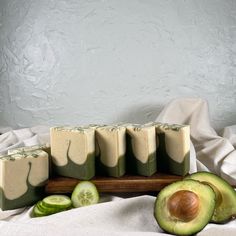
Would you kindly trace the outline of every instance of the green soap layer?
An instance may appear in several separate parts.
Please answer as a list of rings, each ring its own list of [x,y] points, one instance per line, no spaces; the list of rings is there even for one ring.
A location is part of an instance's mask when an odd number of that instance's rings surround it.
[[[45,182],[41,183],[37,186],[34,186],[30,184],[29,180],[29,176],[31,169],[32,162],[29,162],[29,169],[26,182],[27,186],[27,191],[21,196],[13,200],[8,200],[4,193],[4,191],[0,186],[0,208],[3,210],[10,210],[19,208],[32,205],[34,204],[44,196],[44,188]]]
[[[186,154],[184,157],[183,162],[179,163],[175,161],[167,154],[166,149],[165,139],[165,135],[166,134],[162,133],[157,134],[157,135],[159,139],[159,146],[157,149],[157,167],[158,171],[165,172],[172,174],[174,174],[184,176],[189,173],[190,161],[190,152],[186,153]]]
[[[98,175],[105,175],[115,177],[120,177],[124,175],[125,174],[126,166],[125,156],[120,156],[117,165],[113,167],[109,167],[105,165],[101,162],[100,158],[97,158],[96,161],[96,173],[98,173]]]
[[[157,170],[157,165],[156,152],[152,153],[149,155],[146,163],[142,163],[141,161],[136,158],[133,152],[132,143],[132,138],[128,133],[126,136],[126,141],[127,147],[126,145],[127,155],[126,160],[127,172],[131,174],[136,174],[144,176],[150,176],[154,174]]]
[[[95,176],[95,153],[88,154],[86,161],[82,164],[81,165],[74,162],[70,159],[69,154],[69,152],[71,141],[68,146],[67,153],[67,161],[68,161],[66,165],[62,166],[55,165],[55,163],[53,163],[53,167],[54,173],[55,174],[68,177],[71,177],[83,180],[88,180]]]

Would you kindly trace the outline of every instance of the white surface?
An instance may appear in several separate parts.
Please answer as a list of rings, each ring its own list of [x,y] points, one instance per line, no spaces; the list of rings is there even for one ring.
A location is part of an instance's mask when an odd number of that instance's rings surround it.
[[[153,212],[155,200],[155,197],[143,195],[145,196],[134,197],[126,199],[121,199],[114,197],[113,201],[99,204],[87,207],[79,208],[45,217],[39,218],[31,218],[30,215],[33,208],[28,208],[22,213],[9,218],[5,221],[0,221],[1,236],[10,236],[14,235],[21,236],[33,235],[38,236],[51,236],[55,235],[62,236],[72,235],[89,236],[94,236],[98,235],[103,236],[121,236],[125,235],[130,236],[151,236],[170,235],[164,233],[159,227],[155,220]],[[230,223],[222,225],[208,224],[206,228],[197,235],[202,236],[211,236],[209,235],[220,236],[224,235],[231,236],[235,236],[236,230],[236,221],[231,221]]]
[[[29,127],[40,124],[44,125],[65,124],[111,123],[120,121],[141,122],[154,120],[164,104],[171,99],[181,96],[196,96],[205,98],[209,101],[213,126],[221,128],[235,123],[236,115],[235,105],[236,77],[236,1],[232,0],[127,0],[98,0],[94,1],[82,0],[42,0],[38,1],[28,0],[0,0],[0,125],[15,127]]]

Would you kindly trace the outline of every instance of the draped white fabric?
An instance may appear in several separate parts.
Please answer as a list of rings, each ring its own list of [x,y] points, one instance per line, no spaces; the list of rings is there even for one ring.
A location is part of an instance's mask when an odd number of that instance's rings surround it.
[[[103,203],[87,207],[79,208],[46,217],[38,218],[30,218],[32,207],[10,211],[0,211],[0,228],[1,236],[10,236],[15,235],[20,236],[33,235],[37,236],[52,235],[87,235],[85,236],[95,235],[108,236],[113,235],[118,236],[125,235],[144,236],[165,235],[156,222],[153,214],[154,208],[155,197],[146,195],[140,196],[127,195],[119,196],[104,195],[102,198]],[[226,127],[223,131],[223,135],[219,136],[211,126],[209,118],[208,107],[207,102],[201,99],[193,98],[185,98],[171,101],[157,117],[157,121],[164,122],[184,124],[189,124],[191,129],[191,166],[190,171],[203,170],[211,171],[220,175],[226,179],[232,184],[236,185],[236,154],[235,150],[236,142],[236,126]],[[0,128],[0,146],[0,154],[6,154],[8,149],[24,146],[30,146],[40,144],[49,143],[49,127],[38,126],[37,127],[12,130],[9,128]],[[210,235],[220,235],[227,234],[227,236],[236,235],[236,222],[235,220],[223,225],[207,224],[209,225],[197,235],[203,236]]]
[[[26,128],[14,130],[8,127],[7,129],[3,128],[0,127],[0,133],[2,133],[0,136],[0,155],[8,154],[7,153],[8,149],[12,149],[25,146],[30,146],[49,143],[50,142],[49,133],[49,127],[43,126],[37,126],[30,128]]]

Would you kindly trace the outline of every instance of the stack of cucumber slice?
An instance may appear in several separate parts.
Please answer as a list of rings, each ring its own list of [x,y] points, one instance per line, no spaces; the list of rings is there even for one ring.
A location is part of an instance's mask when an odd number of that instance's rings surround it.
[[[63,211],[70,209],[71,209],[72,205],[72,201],[71,200],[68,196],[62,195],[53,195],[46,197],[41,201],[40,201],[34,206],[33,211],[34,216],[37,217],[45,216],[49,215]]]
[[[65,195],[51,195],[46,197],[41,201],[40,201],[34,206],[33,211],[33,216],[36,217],[48,216],[49,215],[68,210],[74,207],[76,208],[90,205],[95,204],[99,202],[99,194],[96,187],[92,182],[88,181],[81,181],[80,183],[76,185],[71,196],[71,198]]]

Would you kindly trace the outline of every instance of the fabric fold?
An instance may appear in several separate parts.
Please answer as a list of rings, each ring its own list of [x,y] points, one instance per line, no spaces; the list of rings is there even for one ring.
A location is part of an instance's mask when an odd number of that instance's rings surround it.
[[[30,146],[42,144],[46,144],[50,143],[49,131],[49,127],[45,126],[37,126],[30,128],[26,128],[14,130],[5,129],[8,131],[0,135],[0,155],[6,155],[8,150],[17,148],[25,146]]]

